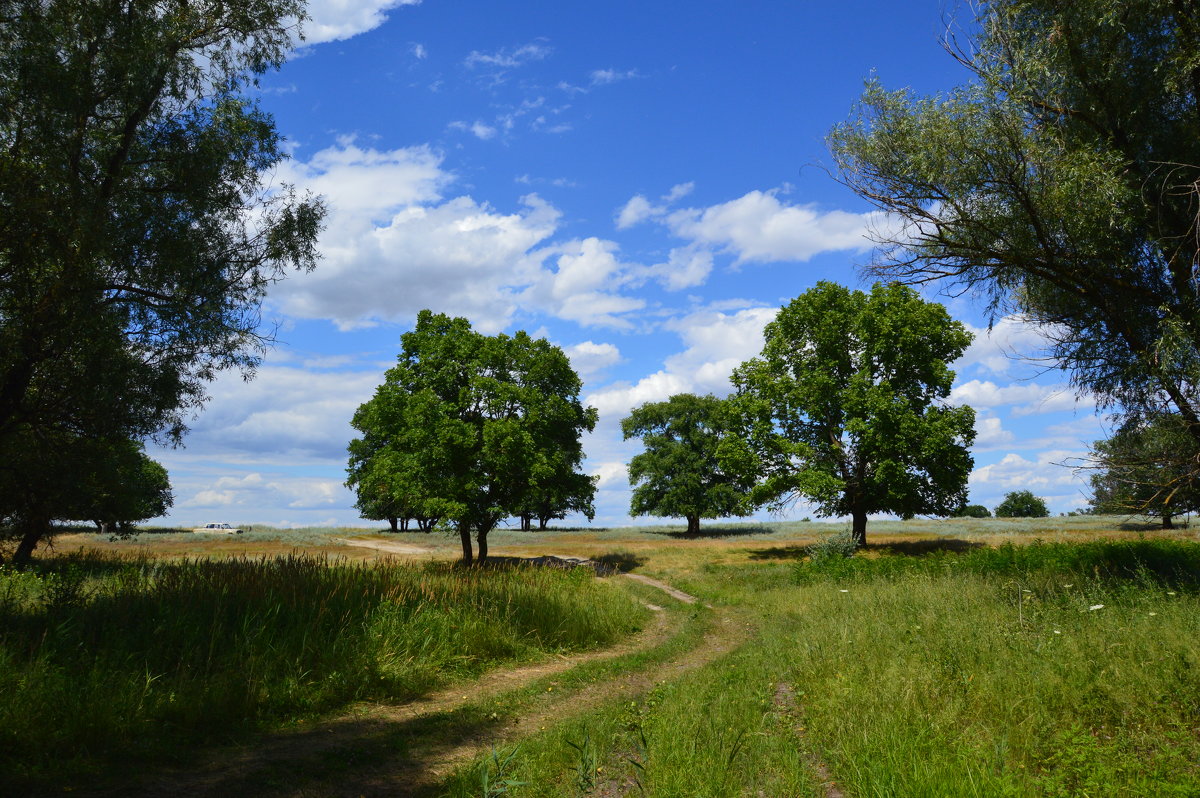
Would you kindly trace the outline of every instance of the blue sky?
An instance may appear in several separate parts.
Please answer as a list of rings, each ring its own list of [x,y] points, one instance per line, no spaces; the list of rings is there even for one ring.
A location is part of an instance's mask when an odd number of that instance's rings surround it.
[[[152,452],[170,471],[177,502],[167,522],[183,525],[213,520],[281,525],[361,524],[343,482],[350,418],[395,360],[400,338],[422,308],[468,317],[483,332],[528,330],[563,347],[585,380],[584,397],[602,414],[598,428],[585,442],[588,470],[600,477],[596,523],[629,524],[626,465],[638,442],[622,442],[618,422],[633,406],[683,391],[726,393],[730,369],[760,351],[762,327],[783,304],[823,279],[866,288],[860,267],[870,261],[870,208],[833,179],[824,139],[831,126],[846,118],[872,73],[888,87],[935,93],[967,80],[965,72],[940,47],[948,23],[969,26],[969,14],[950,0],[905,3],[847,0],[839,4],[708,0],[587,3],[461,0],[327,0],[311,3],[306,39],[283,69],[264,78],[260,101],[274,116],[293,157],[266,178],[322,194],[331,208],[317,272],[292,277],[272,290],[263,317],[278,325],[279,342],[251,382],[231,373],[218,379],[183,448]],[[941,299],[978,337],[959,364],[953,400],[976,406],[978,417],[970,500],[993,507],[1011,489],[1031,489],[1059,513],[1084,505],[1083,480],[1063,465],[1106,433],[1090,402],[1071,393],[1062,374],[1019,357],[1037,353],[1042,338],[1015,318],[998,319],[989,334],[983,308],[967,299]]]

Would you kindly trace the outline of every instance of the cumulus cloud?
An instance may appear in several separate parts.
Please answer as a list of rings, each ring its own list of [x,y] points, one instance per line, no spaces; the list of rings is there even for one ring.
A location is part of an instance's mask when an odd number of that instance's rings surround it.
[[[305,44],[311,45],[346,39],[377,27],[387,20],[387,12],[395,8],[420,4],[421,0],[309,0],[306,10],[310,18],[304,25]]]
[[[752,191],[736,199],[710,206],[671,210],[671,205],[692,192],[695,184],[685,183],[674,187],[655,204],[642,194],[636,195],[617,211],[615,221],[617,229],[626,229],[647,221],[654,221],[665,226],[673,235],[689,242],[689,249],[694,252],[702,249],[733,255],[735,263],[805,261],[822,252],[843,250],[868,251],[872,245],[868,235],[871,229],[881,226],[885,218],[881,213],[856,214],[838,210],[822,211],[810,205],[792,205],[779,200],[779,190]]]
[[[822,212],[811,206],[790,205],[780,201],[776,191],[752,191],[737,199],[705,208],[692,208],[675,211],[666,217],[665,223],[676,236],[732,254],[738,263],[756,262],[804,261],[821,252],[836,250],[866,251],[872,246],[867,234],[871,226],[882,218],[879,213],[857,214],[838,210]]]
[[[573,368],[585,382],[593,379],[607,369],[620,363],[622,359],[619,349],[615,345],[608,343],[597,343],[590,340],[564,347],[564,351],[570,360]]]
[[[1063,465],[1078,457],[1079,452],[1067,450],[1052,450],[1038,453],[1033,461],[1014,453],[1007,454],[998,462],[975,469],[970,476],[971,490],[990,495],[997,495],[1014,490],[1029,490],[1035,493],[1050,489],[1060,489],[1065,486],[1077,484],[1078,480],[1072,469]]]
[[[998,417],[985,416],[977,418],[975,424],[976,436],[973,449],[982,450],[989,450],[1009,445],[1014,439],[1013,433],[1003,428],[1001,421]]]
[[[1048,340],[1042,329],[1017,315],[1007,315],[998,320],[990,328],[965,325],[974,336],[971,344],[954,366],[961,371],[973,367],[981,371],[995,375],[1004,375],[1028,365],[1030,359],[1038,359],[1044,353]]]
[[[454,177],[442,169],[441,158],[426,147],[381,151],[361,148],[348,140],[304,160],[290,161],[280,179],[325,195],[331,211],[318,245],[325,256],[316,272],[287,280],[277,286],[272,296],[285,312],[301,318],[329,318],[345,329],[385,321],[405,321],[425,307],[469,317],[482,329],[491,333],[505,326],[515,308],[516,294],[535,280],[539,265],[527,255],[555,232],[560,213],[533,193],[523,198],[521,210],[505,214],[466,195],[443,201],[442,193]]]
[[[717,310],[705,309],[666,323],[664,327],[677,333],[686,346],[682,351],[667,358],[663,368],[633,383],[616,383],[586,397],[585,401],[599,410],[602,418],[622,418],[634,407],[646,402],[661,401],[681,392],[726,394],[730,389],[729,376],[734,368],[758,353],[762,347],[762,330],[776,315],[778,309],[755,307],[729,313]]]
[[[224,373],[210,386],[211,400],[195,421],[184,452],[191,458],[216,458],[226,462],[245,463],[344,464],[346,444],[355,434],[349,420],[359,405],[370,398],[382,378],[383,368],[322,371],[307,367],[268,365],[261,366],[253,380],[244,382],[238,374]]]
[[[1022,383],[1000,386],[991,381],[976,380],[956,385],[952,390],[948,400],[953,404],[965,404],[979,408],[991,408],[1016,405],[1012,409],[1013,415],[1027,415],[1090,407],[1092,403],[1085,398],[1078,398],[1070,387],[1064,384],[1044,385],[1029,383]]]
[[[539,250],[534,256],[543,266],[534,282],[521,296],[523,302],[542,309],[560,318],[576,322],[584,326],[603,326],[626,329],[633,327],[626,314],[645,308],[644,300],[622,295],[615,290],[631,281],[628,267],[617,259],[615,243],[592,237],[573,241]]]

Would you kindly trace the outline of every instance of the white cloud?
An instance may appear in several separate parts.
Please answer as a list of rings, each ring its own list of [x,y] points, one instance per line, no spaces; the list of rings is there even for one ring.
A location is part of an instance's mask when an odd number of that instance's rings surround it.
[[[353,498],[340,482],[323,478],[273,476],[268,479],[256,472],[240,477],[220,477],[210,487],[201,489],[183,497],[177,504],[177,508],[184,511],[204,509],[212,511],[235,512],[253,511],[260,506],[285,507],[297,510],[325,508],[352,504]]]
[[[1002,428],[1001,419],[994,417],[978,417],[975,423],[976,436],[974,444],[974,448],[981,450],[993,449],[1009,445],[1014,439],[1013,433]]]
[[[997,496],[1012,490],[1030,490],[1036,494],[1047,489],[1077,484],[1078,480],[1072,468],[1062,465],[1079,456],[1079,452],[1064,450],[1051,450],[1037,453],[1036,460],[1029,460],[1016,453],[1008,453],[998,462],[975,469],[970,476],[971,490]]]
[[[685,182],[687,183],[678,184],[672,187],[668,194],[664,195],[663,200],[668,205],[692,193],[695,186],[694,182]]]
[[[599,478],[597,484],[598,490],[604,490],[615,487],[619,489],[628,489],[628,469],[626,464],[622,462],[605,462],[593,464],[590,474]]]
[[[673,291],[703,285],[706,281],[713,268],[713,254],[704,248],[693,246],[671,249],[667,262],[648,267],[645,271],[646,275],[657,280],[668,290]]]
[[[991,328],[965,325],[974,336],[974,340],[954,366],[961,371],[975,365],[981,370],[996,375],[1005,375],[1015,368],[1026,367],[1030,358],[1038,358],[1045,350],[1048,340],[1039,327],[1016,315],[1008,315],[998,320]]]
[[[636,195],[625,204],[618,213],[616,220],[616,228],[622,230],[631,227],[653,217],[657,211],[643,195]]]
[[[679,334],[685,345],[684,350],[667,358],[662,369],[643,378],[635,383],[617,383],[589,395],[584,401],[599,410],[602,418],[618,418],[628,414],[629,410],[646,402],[661,401],[681,392],[725,394],[730,390],[729,376],[734,368],[760,352],[762,347],[762,329],[777,315],[777,309],[755,307],[729,313],[706,309],[667,323],[665,327]]]
[[[527,254],[555,232],[560,213],[533,194],[523,197],[521,210],[506,214],[464,195],[442,202],[441,192],[454,180],[441,166],[441,158],[426,147],[381,151],[359,148],[350,140],[317,153],[308,162],[290,161],[280,178],[326,196],[331,210],[318,245],[325,256],[316,272],[286,280],[274,289],[272,297],[289,314],[303,318],[329,318],[345,329],[381,321],[406,321],[424,308],[467,316],[487,333],[504,327],[515,308],[517,292],[536,280],[539,264]]]
[[[584,326],[604,326],[629,329],[633,325],[624,315],[646,307],[643,300],[622,295],[613,291],[630,282],[628,268],[618,260],[615,243],[591,237],[545,248],[534,255],[538,263],[553,262],[553,268],[543,268],[533,284],[522,294],[521,299],[560,318],[576,322]]]
[[[411,52],[417,59],[422,60],[428,58],[428,52],[426,47],[420,43],[414,43],[411,47]]]
[[[618,347],[609,343],[597,343],[589,340],[573,345],[564,347],[564,351],[570,360],[573,367],[585,382],[595,377],[607,369],[623,361]]]
[[[634,78],[638,76],[637,71],[633,69],[627,70],[617,70],[609,68],[595,70],[590,74],[591,85],[594,86],[606,85]]]
[[[448,125],[452,129],[464,131],[471,133],[481,140],[488,140],[495,137],[498,131],[496,127],[488,125],[478,120],[469,125],[462,121],[454,121]]]
[[[383,369],[316,371],[310,369],[267,364],[261,367],[252,381],[244,381],[238,374],[224,373],[211,386],[211,400],[194,422],[184,453],[188,459],[214,457],[226,462],[255,463],[311,463],[344,464],[347,442],[356,434],[350,425],[351,416],[360,404],[370,398],[382,378]],[[168,460],[174,459],[174,453],[168,450],[164,454]]]
[[[493,53],[485,53],[478,51],[472,51],[463,62],[469,69],[480,66],[493,67],[505,69],[518,67],[528,62],[542,60],[549,56],[553,51],[549,46],[536,42],[525,45],[514,50],[502,49]]]
[[[706,208],[682,209],[667,215],[664,221],[673,234],[698,244],[703,244],[734,255],[738,263],[753,262],[805,261],[821,252],[837,250],[867,251],[872,246],[867,236],[870,226],[882,218],[879,213],[857,214],[838,210],[821,212],[810,206],[789,205],[780,201],[776,191],[751,191],[740,198]]]
[[[387,11],[400,7],[420,4],[421,0],[309,0],[306,10],[310,18],[303,26],[306,46],[347,39],[358,34],[374,29],[387,20]]]

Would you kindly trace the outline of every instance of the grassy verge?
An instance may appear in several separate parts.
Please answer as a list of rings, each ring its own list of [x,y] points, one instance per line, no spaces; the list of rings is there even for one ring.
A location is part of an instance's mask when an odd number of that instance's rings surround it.
[[[194,743],[218,741],[290,720],[332,710],[359,699],[409,699],[451,679],[471,676],[495,665],[613,643],[641,625],[646,613],[622,591],[587,574],[535,569],[463,570],[444,565],[353,564],[297,555],[272,559],[173,562],[98,556],[61,557],[30,573],[0,572],[0,767],[15,781],[56,778],[112,764],[114,756],[135,760],[163,757]]]

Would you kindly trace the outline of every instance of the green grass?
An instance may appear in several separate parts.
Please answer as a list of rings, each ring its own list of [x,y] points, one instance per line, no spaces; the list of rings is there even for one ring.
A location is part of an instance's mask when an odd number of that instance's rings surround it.
[[[820,759],[852,796],[1188,796],[1200,794],[1200,545],[1174,539],[971,549],[920,554],[878,551],[830,565],[776,561],[696,566],[685,582],[688,590],[757,619],[753,642],[721,660],[657,686],[637,700],[598,707],[461,772],[445,789],[452,796],[477,794],[485,771],[527,783],[508,792],[513,796],[599,795],[621,783],[632,796],[820,795],[812,762]]]
[[[97,556],[62,557],[29,572],[0,571],[0,768],[15,779],[96,767],[114,758],[155,758],[198,742],[213,742],[368,699],[400,700],[419,695],[449,680],[471,676],[495,665],[614,643],[642,624],[647,612],[613,584],[594,580],[589,573],[531,569],[460,569],[445,565],[353,564],[297,555],[283,558],[172,562]]]

